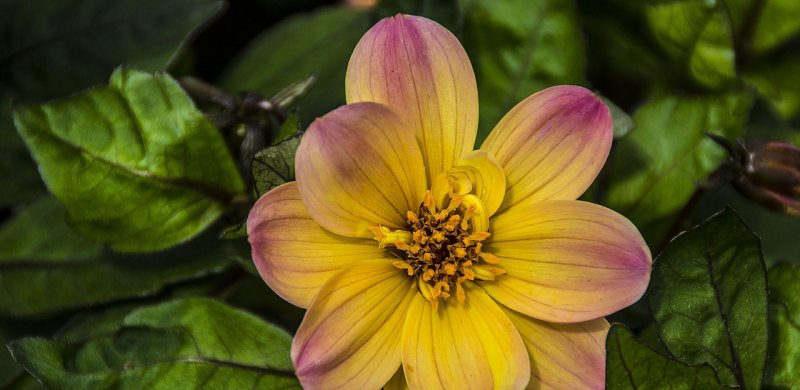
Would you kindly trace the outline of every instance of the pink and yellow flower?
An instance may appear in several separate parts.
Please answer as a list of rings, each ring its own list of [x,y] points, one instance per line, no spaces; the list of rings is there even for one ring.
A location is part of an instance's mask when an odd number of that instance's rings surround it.
[[[603,388],[607,322],[603,317],[637,301],[648,284],[652,259],[640,234],[628,220],[607,208],[576,200],[594,180],[608,156],[612,138],[611,116],[605,104],[588,90],[574,86],[553,87],[534,94],[513,108],[500,122],[479,149],[473,152],[478,118],[477,86],[470,62],[458,40],[440,25],[420,17],[400,15],[380,21],[361,39],[350,60],[346,81],[347,104],[312,122],[296,153],[296,182],[284,184],[259,199],[248,217],[248,232],[255,264],[266,283],[287,301],[308,310],[292,344],[292,360],[304,388],[363,389],[408,385],[411,389],[511,389],[528,387]]]

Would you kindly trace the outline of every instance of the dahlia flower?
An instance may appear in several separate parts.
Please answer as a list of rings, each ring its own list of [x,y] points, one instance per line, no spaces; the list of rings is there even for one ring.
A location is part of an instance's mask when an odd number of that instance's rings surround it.
[[[478,150],[473,151],[478,119],[477,87],[470,61],[457,39],[439,24],[421,17],[401,15],[381,20],[360,40],[350,60],[346,80],[347,104],[314,121],[306,131],[296,155],[296,181],[276,187],[256,202],[246,223],[254,261],[264,281],[284,299],[308,310],[294,338],[291,353],[298,378],[306,389],[362,389],[406,386],[413,389],[603,388],[607,323],[603,317],[637,301],[648,284],[652,261],[648,248],[634,225],[622,216],[602,206],[576,200],[594,180],[608,156],[613,136],[609,108],[588,90],[575,86],[558,86],[538,92],[517,105],[499,123]]]

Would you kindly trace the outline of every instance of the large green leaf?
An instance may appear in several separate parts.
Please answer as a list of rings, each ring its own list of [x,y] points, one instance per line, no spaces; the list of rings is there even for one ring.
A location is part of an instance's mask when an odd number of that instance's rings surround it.
[[[23,1],[0,1],[0,174],[3,178],[3,190],[0,194],[0,203],[6,204],[26,200],[29,195],[39,192],[42,186],[34,167],[21,141],[14,131],[11,117],[10,100],[37,101],[61,97],[98,83],[102,83],[113,69],[122,64],[129,64],[148,71],[163,70],[180,50],[186,37],[224,8],[224,0],[123,0],[117,1],[89,0],[64,0],[45,4]]]
[[[651,2],[645,10],[646,19],[655,38],[671,58],[686,67],[689,74],[702,85],[713,88],[719,88],[735,83],[737,79],[733,35],[733,27],[727,10],[723,1],[681,0],[662,0]]]
[[[45,253],[40,257],[0,258],[0,277],[3,287],[0,291],[0,315],[18,317],[41,316],[118,300],[151,296],[159,293],[170,285],[222,272],[231,266],[224,246],[211,235],[207,234],[195,241],[152,256],[141,257],[107,254],[86,258],[55,258]],[[53,226],[63,222],[53,219]]]
[[[311,75],[316,75],[316,81],[296,103],[302,110],[301,117],[313,119],[345,103],[344,88],[345,72],[350,55],[368,26],[368,16],[365,12],[345,7],[332,7],[319,10],[313,13],[294,16],[272,27],[254,40],[244,52],[224,73],[220,82],[223,87],[231,91],[251,90],[270,97],[292,82],[305,79]]]
[[[800,331],[800,278],[800,266],[792,265],[785,263],[779,263],[768,272],[769,288],[770,340],[765,384],[781,388],[790,389],[800,383]]]
[[[72,226],[80,233],[95,240],[107,243],[117,251],[150,251],[162,249],[189,239],[204,229],[222,213],[230,199],[244,190],[241,178],[221,136],[213,126],[196,108],[174,80],[164,74],[153,75],[129,69],[119,69],[112,74],[110,86],[94,88],[64,100],[18,109],[15,113],[15,123],[38,164],[44,180],[49,189],[67,209]]]
[[[507,0],[487,2],[472,0],[460,0],[464,17],[464,43],[470,55],[478,82],[480,115],[479,135],[476,142],[480,144],[499,121],[513,106],[539,90],[556,84],[584,84],[584,48],[575,3],[569,0],[551,0],[531,2],[526,0]]]
[[[625,137],[615,146],[606,168],[608,175],[605,179],[608,192],[602,202],[625,215],[641,228],[646,228],[648,224],[660,222],[682,208],[691,197],[697,185],[706,179],[724,159],[726,152],[705,135],[706,131],[732,140],[743,135],[752,101],[750,93],[739,92],[701,97],[666,96],[653,99],[637,110],[633,117],[637,128]],[[647,237],[660,242],[660,238]]]
[[[727,209],[700,225],[675,238],[654,262],[649,294],[649,301],[652,313],[660,329],[661,340],[673,356],[690,364],[708,363],[716,369],[723,384],[748,389],[759,389],[763,378],[767,346],[767,298],[766,273],[758,238],[743,224],[733,211]]]
[[[708,390],[722,388],[718,381],[713,369],[707,365],[690,366],[660,353],[652,349],[640,341],[627,329],[623,326],[615,324],[610,329],[606,342],[607,355],[606,380],[606,388],[610,390],[625,389],[688,389]]]
[[[132,389],[136,388],[181,389],[210,388],[243,388],[274,389],[299,388],[299,384],[294,376],[289,352],[291,337],[284,331],[250,314],[209,299],[185,299],[134,310],[126,314],[118,312],[95,321],[82,321],[79,325],[90,329],[68,329],[61,339],[53,340],[31,338],[19,340],[8,345],[14,358],[38,379],[50,388]]]

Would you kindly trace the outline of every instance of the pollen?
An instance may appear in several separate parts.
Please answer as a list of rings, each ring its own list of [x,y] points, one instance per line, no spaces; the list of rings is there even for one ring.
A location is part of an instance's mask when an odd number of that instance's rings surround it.
[[[498,266],[499,260],[495,255],[482,251],[483,241],[490,237],[490,233],[485,231],[476,231],[476,213],[474,205],[469,202],[464,202],[464,196],[454,195],[444,200],[443,205],[438,205],[429,190],[416,212],[412,211],[406,212],[408,231],[403,230],[391,231],[385,227],[373,226],[371,230],[382,248],[392,244],[400,260],[393,261],[394,266],[414,278],[416,284],[423,296],[430,301],[433,308],[437,308],[440,300],[446,300],[454,296],[458,303],[465,303],[466,295],[463,283],[473,281],[491,281],[506,271]]]

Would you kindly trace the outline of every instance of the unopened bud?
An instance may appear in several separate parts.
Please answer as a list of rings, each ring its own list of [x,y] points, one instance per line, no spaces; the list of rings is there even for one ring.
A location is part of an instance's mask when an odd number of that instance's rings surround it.
[[[800,216],[800,149],[793,145],[786,143],[771,141],[747,147],[743,154],[740,173],[733,182],[735,188],[741,193],[751,199],[769,208],[794,216]]]

